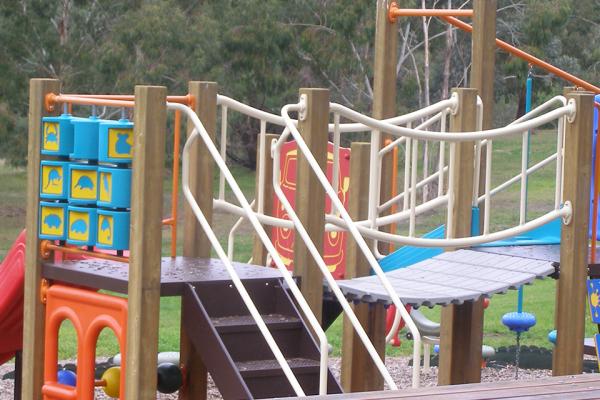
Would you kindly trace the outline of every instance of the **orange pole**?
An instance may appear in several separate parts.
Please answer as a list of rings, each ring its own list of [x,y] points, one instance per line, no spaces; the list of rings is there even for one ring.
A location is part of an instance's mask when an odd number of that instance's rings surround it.
[[[392,2],[389,8],[388,15],[389,22],[395,23],[398,17],[441,17],[445,16],[460,17],[473,17],[473,9],[421,9],[401,9],[396,2]]]
[[[172,175],[171,217],[172,221],[171,228],[171,257],[176,257],[177,253],[177,220],[178,198],[178,190],[179,184],[178,180],[179,170],[179,156],[181,121],[181,113],[178,109],[175,113],[174,132],[173,158]]]
[[[391,196],[393,197],[397,195],[397,177],[398,151],[398,147],[394,147],[392,151],[392,163],[393,163]],[[391,223],[391,233],[396,233],[397,226],[396,223]],[[391,212],[393,215],[397,210],[397,206],[394,202],[391,207]],[[389,250],[390,252],[394,251],[394,246],[391,242],[389,245]],[[387,139],[389,140],[384,141],[386,146],[390,144],[391,140]]]
[[[56,104],[59,103],[63,103],[85,105],[107,106],[114,107],[123,107],[134,108],[134,101],[133,96],[127,95],[96,95],[58,94],[50,93],[46,96],[45,105],[48,112],[53,111]],[[193,104],[194,100],[193,96],[189,95],[183,96],[168,96],[166,101],[189,105]]]
[[[51,251],[60,251],[58,252],[73,254],[89,256],[89,257],[121,262],[126,263],[130,262],[128,257],[119,256],[93,251],[84,250],[76,247],[68,247],[55,244],[47,240],[43,240],[40,244],[40,251],[43,258],[49,257]]]
[[[594,263],[596,262],[596,254],[597,232],[598,208],[599,189],[600,179],[599,177],[600,173],[600,137],[596,136],[596,148],[595,157],[594,174],[595,174],[593,191],[594,190],[592,220],[592,228],[591,251],[591,262]],[[600,103],[595,102],[595,106],[598,113],[600,114]]]
[[[105,99],[89,97],[83,97],[50,93],[46,95],[45,105],[48,112],[53,111],[56,104],[59,103],[78,104],[83,105],[109,106],[114,107],[123,107],[134,108],[134,101],[119,100]]]
[[[114,100],[122,100],[133,101],[135,96],[131,95],[118,95],[96,94],[68,94],[68,96],[72,96],[84,98],[92,98]],[[193,100],[193,96],[189,95],[185,95],[167,96],[167,101],[170,102],[184,104],[188,105],[192,104]]]
[[[570,82],[575,85],[595,93],[600,93],[600,88],[589,83],[538,58],[515,47],[499,39],[496,39],[496,46],[502,49],[517,57],[518,57],[559,77]],[[462,30],[470,33],[474,30],[472,26],[456,18],[449,16],[443,16],[442,19]]]

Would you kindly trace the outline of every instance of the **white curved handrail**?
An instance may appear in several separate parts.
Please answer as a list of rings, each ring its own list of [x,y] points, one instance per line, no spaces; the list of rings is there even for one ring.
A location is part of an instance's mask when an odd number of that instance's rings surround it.
[[[397,136],[405,136],[412,139],[437,141],[458,142],[471,141],[503,137],[521,133],[528,130],[536,128],[558,119],[564,116],[572,115],[575,111],[575,102],[570,102],[565,106],[561,107],[541,116],[535,117],[523,122],[518,123],[501,128],[480,131],[466,132],[454,132],[450,133],[419,130],[392,125],[382,120],[378,120],[367,116],[355,111],[340,104],[334,103],[330,103],[330,110],[352,120],[356,120],[370,127],[371,129],[376,130]]]
[[[273,260],[320,342],[320,375],[319,394],[323,395],[327,394],[328,358],[328,345],[327,338],[319,323],[273,245],[264,229],[258,220],[234,178],[198,117],[192,110],[184,105],[173,103],[167,103],[167,108],[178,110],[187,115],[194,125],[195,129],[187,140],[183,150],[182,187],[184,195],[212,245],[224,265],[241,297],[274,355],[295,393],[299,396],[305,395],[303,390],[253,302],[210,226],[189,188],[189,150],[193,142],[199,137],[203,140],[210,154],[225,177],[237,200],[246,212],[247,216]]]
[[[255,108],[223,95],[217,95],[217,105],[223,106],[259,120],[265,121],[272,124],[285,127],[284,119],[279,115],[274,114]],[[452,97],[429,106],[409,113],[382,120],[388,124],[397,125],[404,124],[424,118],[448,108],[454,109],[458,104],[458,98],[453,95]],[[354,132],[352,133],[370,131],[372,128],[365,124],[359,123],[341,123],[339,126],[340,132],[347,133]],[[334,124],[328,124],[329,132],[334,132],[335,127]],[[297,124],[297,120],[292,119],[293,122]]]

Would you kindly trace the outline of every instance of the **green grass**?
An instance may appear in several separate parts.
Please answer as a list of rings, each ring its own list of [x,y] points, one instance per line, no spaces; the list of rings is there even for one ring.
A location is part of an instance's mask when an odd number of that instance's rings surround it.
[[[24,225],[26,172],[22,169],[14,169],[0,164],[0,253],[2,257]],[[554,326],[555,280],[545,279],[525,288],[525,311],[535,313],[538,324],[522,337],[522,344],[551,347],[545,336]],[[500,322],[502,315],[516,309],[516,290],[504,295],[494,296],[485,315],[484,342],[495,347],[514,344],[514,337]],[[493,186],[498,184],[519,173],[521,159],[520,138],[494,140],[493,172]],[[528,194],[530,201],[529,218],[539,215],[552,207],[554,192],[554,163],[539,171],[530,179]],[[160,314],[159,351],[176,351],[179,346],[180,298],[161,298]],[[491,230],[495,230],[518,224],[518,201],[519,185],[515,185],[492,200]],[[537,162],[555,151],[555,135],[541,131],[532,136],[531,162]],[[245,262],[250,258],[253,240],[252,229],[244,223],[236,236],[234,260]],[[72,327],[66,322],[60,330],[60,358],[74,358],[76,354],[76,338]],[[254,195],[254,172],[241,167],[233,167],[232,170],[247,198],[252,199]],[[214,228],[225,250],[229,230],[238,218],[227,215],[214,214]],[[105,330],[100,336],[97,349],[98,355],[109,356],[119,352],[112,332]],[[336,355],[340,355],[342,323],[340,318],[332,326],[327,333]],[[424,232],[440,223],[440,215],[419,219],[419,232]],[[171,178],[165,176],[164,214],[169,215],[171,196]],[[179,222],[177,250],[181,254],[182,242],[183,200],[181,195],[178,202]],[[388,347],[388,355],[410,354],[411,346],[405,341],[400,348]],[[163,230],[163,256],[169,256],[171,235],[168,229]],[[433,320],[439,321],[440,307],[424,309],[424,313]],[[585,323],[587,336],[595,333],[595,327],[589,320]],[[218,191],[218,179],[215,175],[215,196]],[[233,199],[231,193],[227,192],[227,199]]]

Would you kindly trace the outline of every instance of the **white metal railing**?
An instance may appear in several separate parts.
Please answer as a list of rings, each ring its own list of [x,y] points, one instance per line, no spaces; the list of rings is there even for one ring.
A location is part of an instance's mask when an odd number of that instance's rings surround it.
[[[333,207],[341,216],[345,223],[348,230],[356,242],[371,267],[390,296],[393,304],[397,307],[396,314],[399,323],[400,317],[405,320],[407,326],[413,336],[413,370],[412,387],[418,387],[420,382],[420,354],[421,338],[418,329],[383,271],[340,200],[336,190],[332,187],[323,171],[305,143],[294,122],[289,116],[290,111],[301,111],[305,104],[302,99],[298,104],[283,106],[282,115],[286,123],[286,128],[277,142],[274,151],[274,163],[278,166],[279,156],[279,149],[291,134],[296,141],[297,145],[330,199]],[[331,274],[314,243],[302,225],[291,205],[281,190],[279,182],[279,171],[275,168],[273,179],[274,189],[295,227],[324,276],[330,288],[343,309],[370,356],[389,387],[393,390],[397,387],[390,374],[354,313],[344,295]],[[393,327],[388,336],[393,335],[394,329]],[[387,336],[386,341],[391,339]]]
[[[328,358],[328,346],[327,337],[276,250],[237,183],[196,114],[183,104],[167,103],[167,108],[181,111],[191,120],[195,128],[184,146],[182,161],[182,187],[184,195],[212,245],[225,267],[241,297],[292,387],[298,396],[304,396],[304,392],[298,381],[252,300],[200,208],[189,187],[190,168],[189,163],[189,152],[192,145],[199,137],[203,140],[210,154],[223,174],[226,180],[249,220],[269,253],[313,330],[319,339],[320,347],[320,371],[319,394],[327,394]]]
[[[446,133],[447,117],[456,111],[458,100],[454,94],[451,98],[406,115],[380,120],[373,119],[337,104],[331,104],[330,111],[333,115],[333,122],[328,128],[333,134],[333,171],[331,183],[319,168],[311,166],[332,202],[332,213],[325,215],[325,231],[349,231],[357,242],[392,299],[397,306],[402,303],[391,287],[386,287],[386,277],[377,273],[379,267],[374,256],[379,255],[376,247],[369,251],[360,244],[367,246],[362,237],[396,244],[426,247],[465,247],[508,238],[536,228],[558,218],[569,219],[571,212],[570,202],[561,205],[562,169],[562,144],[566,117],[574,112],[574,104],[567,104],[565,97],[557,96],[505,127],[483,131],[481,126],[482,116],[482,104],[479,98],[477,104],[477,130],[473,132]],[[228,109],[260,120],[259,147],[259,177],[255,212],[228,202],[224,197],[225,171],[220,167],[219,198],[213,201],[214,208],[240,217],[230,232],[228,246],[229,260],[233,255],[233,235],[241,223],[252,216],[257,223],[295,230],[304,241],[340,303],[347,303],[325,264],[281,190],[279,179],[280,147],[291,134],[308,160],[313,158],[297,130],[297,121],[289,116],[289,111],[300,111],[303,102],[283,107],[281,116],[255,109],[220,94],[217,100],[221,107],[221,159],[226,155]],[[444,193],[445,178],[452,179],[449,166],[455,156],[455,144],[463,141],[474,141],[477,155],[485,148],[488,161],[485,172],[485,194],[478,196],[479,156],[474,166],[475,170],[473,205],[485,203],[483,235],[463,238],[428,239],[415,237],[416,216],[444,207],[452,209],[453,192]],[[526,184],[527,177],[557,159],[555,206],[553,210],[527,223],[521,211],[519,226],[492,233],[489,232],[490,198],[515,183],[520,182],[522,187]],[[370,132],[377,147],[371,145],[371,172],[370,193],[375,194],[369,202],[369,215],[367,220],[352,222],[337,195],[339,176],[339,146],[341,134],[347,132]],[[521,162],[521,173],[491,189],[492,151],[493,139],[522,133],[553,121],[558,121],[557,153],[552,155],[530,167]],[[396,147],[405,144],[404,190],[384,203],[379,205],[382,157]],[[274,167],[273,185],[275,193],[291,220],[264,215],[265,156],[265,147],[271,145]],[[440,143],[437,171],[418,180],[418,140],[436,141]],[[366,336],[362,337],[360,324],[349,317],[387,383],[394,387],[388,372]],[[438,183],[437,196],[417,205],[416,192],[437,179]],[[380,232],[379,227],[409,220],[409,236]],[[271,144],[265,142],[266,123],[285,127],[280,139]],[[379,146],[381,131],[397,138],[386,146]],[[385,216],[379,216],[393,205],[403,203],[402,210]],[[405,307],[399,306],[394,323],[397,327],[401,316],[411,323],[410,316],[401,314]],[[419,365],[415,362],[413,374],[413,386],[418,386]],[[440,124],[440,132],[426,130],[435,124]],[[446,143],[449,143],[450,162],[446,164]],[[522,140],[523,155],[528,151],[528,142]],[[526,200],[521,189],[520,211]],[[342,117],[353,122],[339,123]],[[558,104],[562,107],[545,112]],[[449,218],[446,225],[450,227],[453,222]],[[414,345],[420,349],[417,338]],[[447,188],[453,188],[450,180]],[[270,257],[277,263],[269,250]]]

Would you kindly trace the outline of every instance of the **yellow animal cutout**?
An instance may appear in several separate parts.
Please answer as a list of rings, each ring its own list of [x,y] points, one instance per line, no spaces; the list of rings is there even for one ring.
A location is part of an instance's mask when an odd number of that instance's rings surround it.
[[[98,224],[97,237],[98,243],[103,244],[101,245],[111,246],[113,242],[113,232],[114,222],[112,216],[104,215],[98,215]]]
[[[43,122],[43,138],[42,149],[49,151],[58,151],[59,149],[60,131],[58,122]]]
[[[105,202],[110,202],[112,197],[112,173],[102,172],[100,174],[100,181],[99,200]]]
[[[88,241],[90,229],[89,213],[77,211],[69,210],[69,225],[68,238],[72,240],[83,241]]]
[[[63,168],[53,165],[42,165],[42,188],[41,192],[44,194],[61,195],[63,190]]]
[[[73,169],[71,172],[71,179],[70,183],[71,187],[71,197],[82,200],[96,200],[97,196],[97,171],[91,170]]]
[[[109,128],[108,133],[108,156],[112,158],[131,159],[133,151],[133,129],[129,129]]]
[[[64,212],[62,208],[45,206],[41,206],[41,234],[46,235],[58,236],[62,236],[64,231]]]

